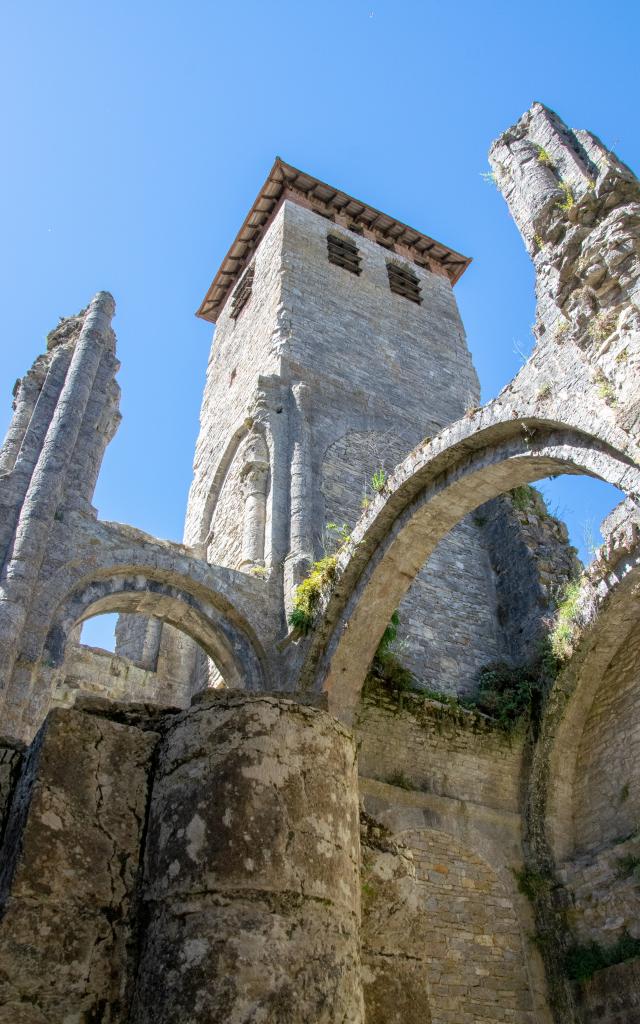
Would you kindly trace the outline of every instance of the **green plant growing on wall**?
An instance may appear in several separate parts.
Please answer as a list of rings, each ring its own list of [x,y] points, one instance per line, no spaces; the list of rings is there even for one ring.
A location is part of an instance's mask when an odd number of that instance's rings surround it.
[[[598,971],[602,969],[640,956],[640,940],[632,936],[625,930],[614,945],[605,947],[596,942],[585,944],[576,944],[568,950],[565,960],[565,970],[568,977],[575,981],[586,981]]]
[[[580,623],[579,605],[582,583],[581,577],[568,583],[564,590],[562,599],[558,605],[556,612],[555,624],[549,635],[550,647],[553,655],[560,664],[572,654]]]
[[[335,522],[330,522],[326,524],[326,530],[333,541],[337,546],[337,550],[340,551],[348,544],[351,538],[351,530],[347,523],[339,524]]]
[[[554,886],[555,882],[551,873],[538,870],[529,867],[525,867],[521,869],[513,869],[513,873],[516,879],[518,890],[526,896],[533,905],[537,900],[547,898],[551,890]]]
[[[551,396],[552,390],[550,383],[546,382],[539,387],[537,394],[537,399],[541,401],[547,400]]]
[[[510,498],[514,508],[521,512],[525,513],[534,510],[537,506],[536,491],[529,485],[519,485],[508,492]]]
[[[571,187],[568,183],[561,180],[559,183],[559,189],[563,192],[564,198],[560,203],[559,201],[557,205],[559,209],[566,212],[572,209],[575,203],[573,191]]]
[[[396,654],[390,649],[397,638],[400,621],[399,611],[395,610],[381,637],[367,676],[367,683],[379,686],[388,693],[394,696],[413,691],[416,685],[416,680],[413,674],[403,666]]]
[[[538,153],[537,158],[540,163],[554,170],[555,165],[553,160],[551,156],[548,151],[541,146],[538,146]]]
[[[539,233],[534,233],[534,244],[537,250],[540,251],[544,248],[545,244],[544,240]]]
[[[604,400],[607,404],[612,405],[616,404],[615,390],[611,382],[602,372],[598,372],[596,379],[598,396]]]
[[[612,310],[600,310],[590,321],[587,327],[587,332],[591,339],[595,341],[601,341],[606,339],[613,331],[617,324],[618,316],[616,312]]]
[[[328,555],[313,564],[307,576],[296,589],[292,609],[288,620],[290,625],[304,634],[308,633],[312,628],[316,612],[322,595],[334,582],[337,568],[337,555]]]
[[[254,565],[249,570],[250,574],[258,578],[262,579],[266,579],[269,575],[268,570],[265,566],[259,565]]]
[[[464,702],[466,706],[472,707],[494,719],[499,728],[506,732],[513,732],[522,724],[529,714],[535,702],[539,701],[542,695],[543,685],[539,672],[534,668],[520,667],[514,668],[504,663],[493,663],[481,670],[478,679],[478,687],[475,695]]]
[[[557,320],[554,326],[553,331],[553,335],[556,340],[558,340],[562,338],[564,334],[566,334],[569,329],[570,324],[568,320],[562,318]]]
[[[376,493],[381,493],[386,489],[387,483],[387,475],[385,471],[382,467],[379,467],[373,474],[371,478],[371,486]]]

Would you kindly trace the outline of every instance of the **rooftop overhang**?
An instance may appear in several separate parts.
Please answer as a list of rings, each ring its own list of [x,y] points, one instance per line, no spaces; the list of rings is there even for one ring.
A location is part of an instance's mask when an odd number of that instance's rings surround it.
[[[339,225],[365,236],[403,257],[431,271],[448,277],[454,285],[472,260],[466,257],[403,223],[287,164],[278,157],[217,273],[196,315],[214,324],[232,289],[252,257],[269,225],[286,198],[308,208]]]

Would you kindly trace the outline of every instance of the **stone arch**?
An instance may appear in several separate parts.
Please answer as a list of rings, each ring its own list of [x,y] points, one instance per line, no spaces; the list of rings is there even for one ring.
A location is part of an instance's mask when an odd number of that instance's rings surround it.
[[[232,568],[243,568],[264,564],[265,536],[267,516],[267,501],[271,455],[265,433],[261,426],[245,421],[233,434],[214,476],[206,502],[200,526],[200,540],[205,550],[205,556],[210,563],[226,565]]]
[[[470,514],[456,524],[440,541],[427,564],[420,568],[399,605],[403,664],[428,686],[459,694],[471,690],[478,671],[483,665],[501,660],[502,637],[498,619],[497,598],[493,573],[481,529]],[[402,436],[383,430],[353,430],[344,434],[326,449],[323,460],[321,485],[324,501],[324,522],[355,524],[361,514],[363,495],[369,503],[376,496],[371,484],[372,474],[380,467],[389,477],[409,446]],[[464,563],[464,595],[460,592],[458,579],[455,591],[446,584]],[[463,598],[466,606],[468,631],[460,627],[459,614]],[[450,637],[450,644],[442,645],[442,636]],[[468,642],[471,633],[474,643]]]
[[[198,543],[207,547],[210,540],[211,525],[217,503],[227,475],[238,450],[249,429],[248,423],[245,419],[233,432],[214,473],[204,505],[198,531]]]
[[[170,581],[156,578],[142,567],[135,569],[114,567],[110,572],[84,579],[66,594],[56,607],[44,645],[44,662],[54,668],[62,664],[68,638],[73,628],[92,616],[106,612],[136,613],[156,618],[186,634],[202,648],[219,670],[228,685],[244,689],[261,690],[269,688],[266,658],[254,632],[228,601],[212,591],[195,593],[191,581],[176,576]]]
[[[640,550],[634,550],[609,569],[595,615],[568,664],[555,683],[547,703],[532,766],[529,802],[533,818],[544,826],[543,838],[556,863],[561,863],[585,850],[615,841],[635,828],[640,810],[640,758],[633,756],[640,729],[640,681],[637,670],[640,642]],[[630,782],[628,797],[621,798],[624,785]]]
[[[596,436],[559,422],[530,418],[523,420],[506,419],[505,409],[488,407],[474,417],[457,422],[433,441],[421,445],[404,460],[389,481],[387,494],[367,510],[354,531],[351,545],[341,558],[336,586],[322,608],[317,629],[311,639],[301,677],[302,684],[327,691],[331,711],[346,721],[351,721],[365,675],[383,630],[420,569],[439,542],[463,517],[483,503],[516,486],[559,473],[599,476],[628,494],[640,495],[640,474],[636,464],[623,450]]]

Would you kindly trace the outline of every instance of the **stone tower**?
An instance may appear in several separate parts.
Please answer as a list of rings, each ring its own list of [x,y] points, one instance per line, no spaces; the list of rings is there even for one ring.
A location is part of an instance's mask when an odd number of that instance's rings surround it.
[[[381,469],[387,475],[405,452],[479,404],[479,388],[452,288],[471,261],[449,248],[277,159],[197,313],[216,326],[207,373],[184,538],[210,562],[269,576],[278,589],[283,631],[294,590],[313,562],[336,545],[326,524],[335,523],[347,533],[373,496],[372,475]],[[474,521],[466,520],[438,550],[439,581],[423,572],[400,608],[404,656],[418,677],[439,689],[457,692],[470,688],[479,666],[500,656],[503,644],[496,616],[496,597],[487,551]],[[451,637],[450,647],[441,643],[443,634]]]

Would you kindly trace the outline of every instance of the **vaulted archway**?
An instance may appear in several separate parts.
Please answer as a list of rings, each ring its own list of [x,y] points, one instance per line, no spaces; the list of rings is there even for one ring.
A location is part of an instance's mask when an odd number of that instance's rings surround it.
[[[301,685],[326,691],[332,712],[347,722],[352,719],[365,675],[385,626],[417,574],[444,535],[467,514],[494,497],[517,486],[560,473],[592,475],[607,481],[627,494],[640,494],[640,471],[623,446],[612,445],[603,429],[600,436],[554,420],[507,418],[506,411],[497,404],[451,426],[431,442],[426,442],[406,458],[389,480],[386,494],[375,502],[358,523],[349,546],[341,556],[336,585],[322,607],[301,674]]]
[[[215,593],[195,594],[187,588],[187,580],[168,581],[156,579],[142,571],[130,572],[114,569],[110,574],[83,581],[66,595],[59,605],[45,640],[45,659],[52,668],[62,663],[68,637],[73,627],[94,616],[107,612],[136,613],[156,618],[182,631],[197,643],[215,663],[228,685],[244,689],[267,689],[267,671],[265,655],[249,624],[232,608],[223,609]]]

